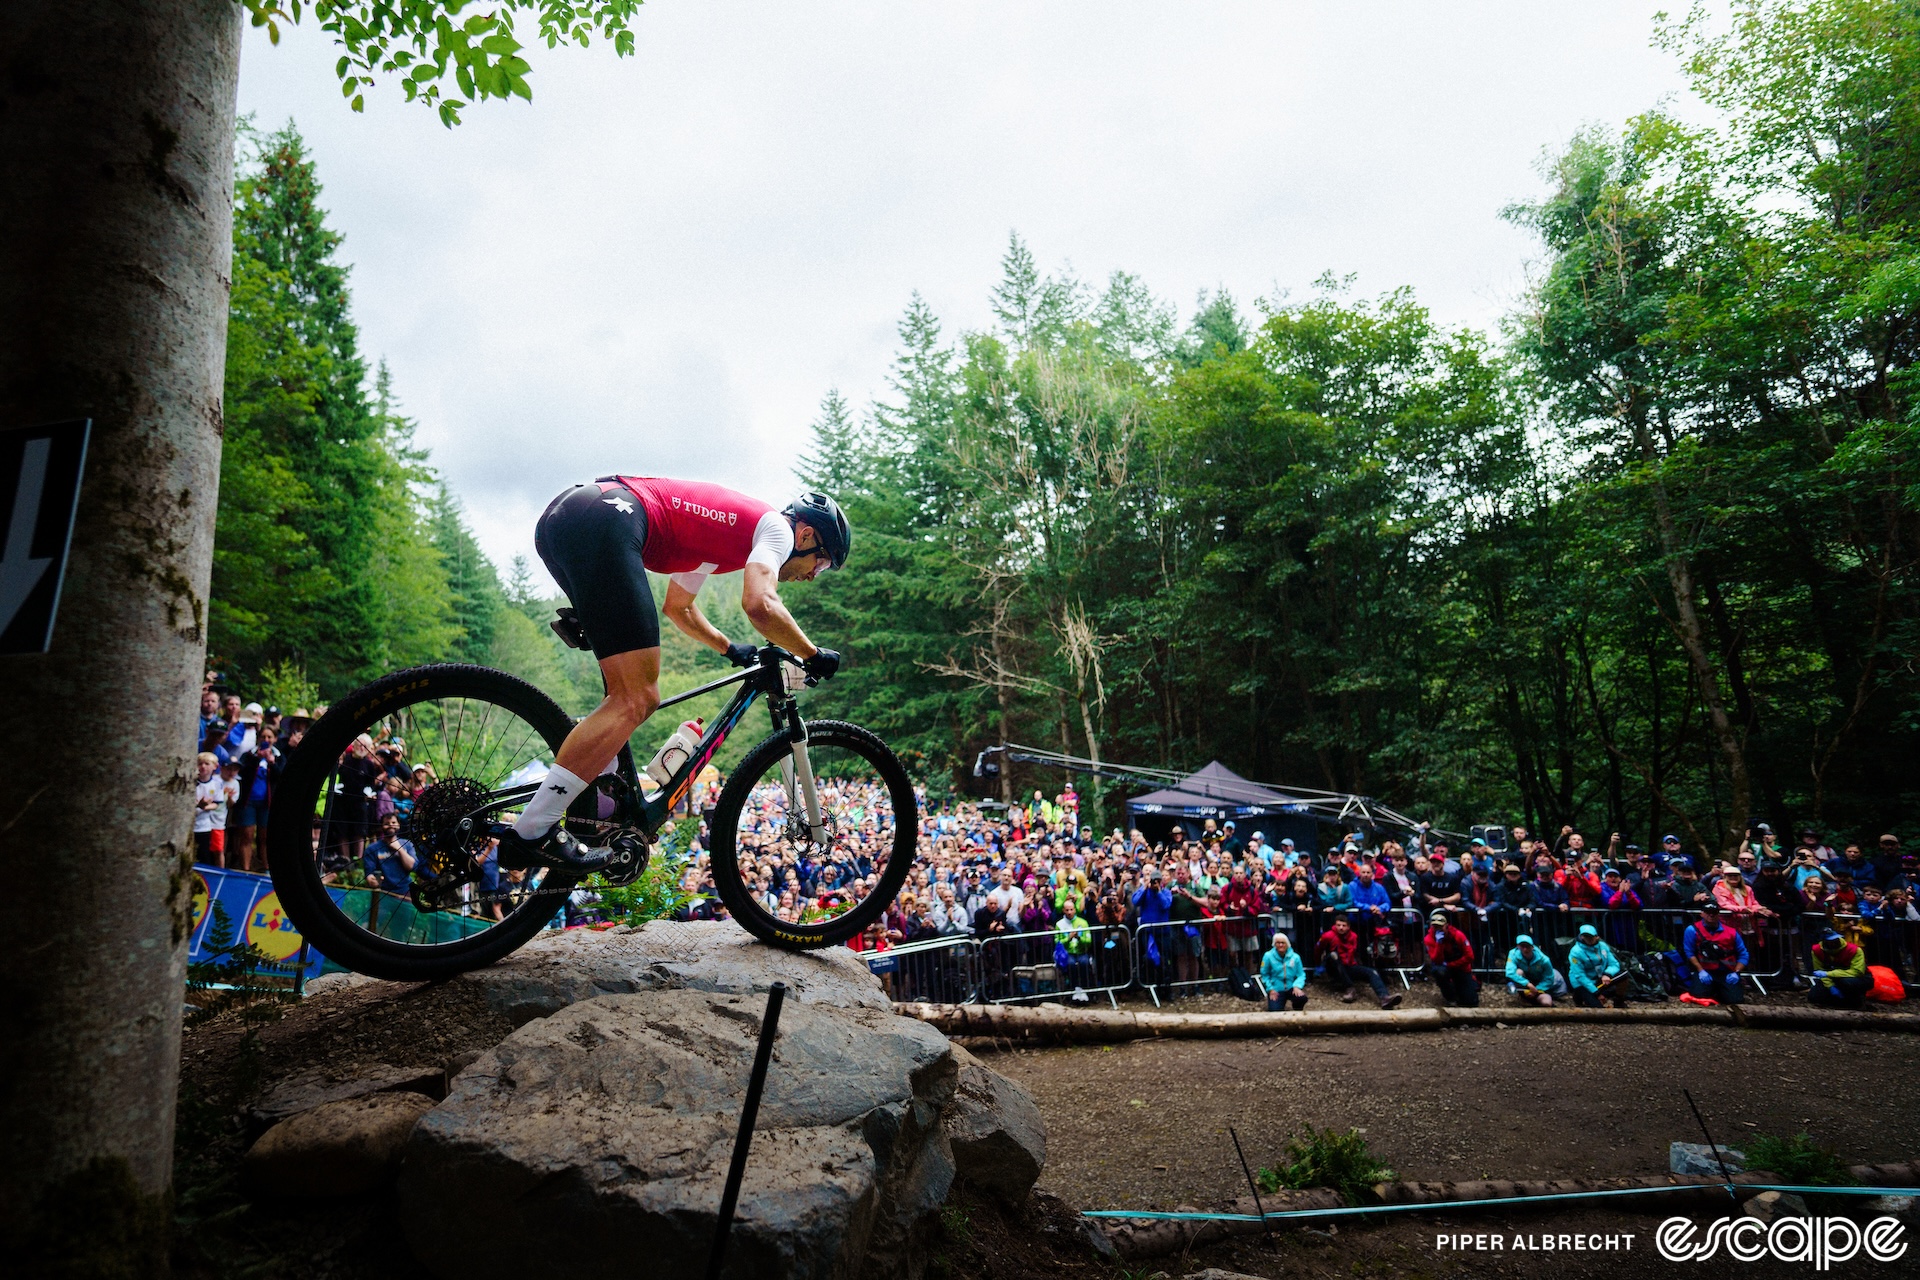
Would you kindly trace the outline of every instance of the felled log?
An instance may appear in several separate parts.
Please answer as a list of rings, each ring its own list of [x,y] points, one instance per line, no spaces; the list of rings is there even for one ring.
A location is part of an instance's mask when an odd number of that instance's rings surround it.
[[[1198,1014],[1069,1009],[1044,1006],[986,1005],[951,1005],[899,1003],[896,1012],[924,1021],[951,1036],[973,1036],[1020,1042],[1059,1043],[1108,1043],[1147,1038],[1220,1038],[1323,1034],[1336,1031],[1381,1032],[1440,1029],[1445,1023],[1442,1011],[1432,1009],[1400,1011],[1350,1010],[1307,1013],[1266,1013]]]

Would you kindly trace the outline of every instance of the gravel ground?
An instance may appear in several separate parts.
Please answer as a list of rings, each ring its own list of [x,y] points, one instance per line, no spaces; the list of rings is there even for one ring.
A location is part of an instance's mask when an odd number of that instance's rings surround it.
[[[1041,1186],[1079,1208],[1160,1208],[1215,1204],[1246,1192],[1227,1128],[1236,1127],[1253,1167],[1276,1164],[1288,1136],[1306,1125],[1361,1128],[1372,1150],[1404,1178],[1422,1180],[1636,1175],[1666,1172],[1669,1142],[1701,1140],[1681,1090],[1690,1088],[1718,1139],[1736,1148],[1746,1135],[1808,1131],[1855,1163],[1912,1159],[1916,1140],[1888,1085],[1911,1078],[1920,1045],[1908,1034],[1752,1032],[1728,1028],[1578,1025],[1246,1040],[1172,1040],[993,1053],[985,1061],[1030,1090],[1048,1123],[1048,1160]]]

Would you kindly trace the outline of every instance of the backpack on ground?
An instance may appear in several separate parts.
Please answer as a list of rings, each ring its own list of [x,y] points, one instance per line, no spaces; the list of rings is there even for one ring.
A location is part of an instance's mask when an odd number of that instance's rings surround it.
[[[1623,968],[1628,980],[1628,998],[1645,1002],[1665,1002],[1669,997],[1669,993],[1663,981],[1652,972],[1645,958],[1633,953],[1626,953],[1622,958]]]
[[[1260,1001],[1264,999],[1264,992],[1254,980],[1248,970],[1238,965],[1230,967],[1227,983],[1229,989],[1233,995],[1248,1001]]]

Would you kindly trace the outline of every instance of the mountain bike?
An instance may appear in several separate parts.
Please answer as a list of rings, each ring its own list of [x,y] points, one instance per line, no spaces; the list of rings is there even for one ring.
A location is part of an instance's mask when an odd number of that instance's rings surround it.
[[[628,747],[566,812],[568,830],[587,845],[614,849],[615,862],[586,880],[557,870],[501,871],[491,827],[515,819],[575,722],[544,692],[508,673],[472,665],[431,665],[390,674],[343,698],[314,723],[290,754],[269,814],[268,863],[286,917],[321,954],[355,972],[395,980],[436,979],[491,964],[546,928],[575,889],[624,888],[640,878],[675,809],[756,700],[765,699],[773,728],[732,773],[709,814],[710,868],[716,894],[732,918],[761,941],[789,949],[820,948],[845,941],[881,919],[912,869],[918,824],[916,794],[901,762],[878,735],[842,720],[804,720],[796,694],[814,683],[794,656],[771,644],[758,650],[752,666],[660,702],[661,710],[734,684],[740,687],[666,785],[648,795]],[[772,905],[757,876],[780,877],[802,865],[833,886],[800,916]],[[427,784],[388,818],[377,792],[402,770]]]

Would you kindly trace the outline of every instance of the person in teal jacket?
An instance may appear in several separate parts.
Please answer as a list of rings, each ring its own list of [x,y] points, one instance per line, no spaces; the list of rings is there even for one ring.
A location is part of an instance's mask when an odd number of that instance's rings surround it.
[[[1583,1007],[1599,1008],[1603,997],[1610,999],[1616,1008],[1626,1008],[1625,988],[1627,979],[1622,964],[1609,946],[1599,938],[1596,928],[1590,924],[1583,924],[1578,931],[1578,937],[1569,954],[1568,977],[1576,1003]]]
[[[1569,993],[1567,981],[1552,965],[1546,954],[1538,949],[1529,935],[1521,934],[1516,939],[1516,945],[1509,953],[1505,969],[1509,992],[1525,1002],[1550,1007],[1555,996],[1565,998]]]
[[[1267,1008],[1269,1012],[1285,1011],[1289,1005],[1295,1010],[1304,1010],[1309,998],[1305,990],[1306,974],[1303,962],[1294,951],[1285,933],[1276,930],[1271,948],[1263,957],[1260,977],[1267,996]]]

